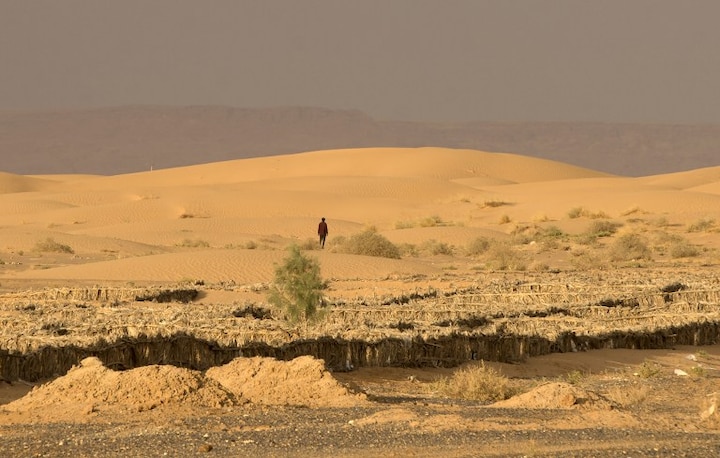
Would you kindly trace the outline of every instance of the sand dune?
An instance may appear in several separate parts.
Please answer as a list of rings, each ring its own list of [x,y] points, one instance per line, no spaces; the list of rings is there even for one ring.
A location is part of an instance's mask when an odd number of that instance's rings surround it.
[[[191,280],[202,280],[206,282],[234,282],[240,284],[249,284],[259,282],[269,282],[273,278],[275,267],[281,263],[286,254],[283,250],[189,250],[183,253],[166,253],[107,261],[95,262],[90,265],[74,265],[41,270],[25,271],[13,277],[27,279],[77,280],[100,282],[104,281],[181,282]],[[412,260],[399,260],[342,254],[329,254],[317,252],[310,255],[318,259],[321,265],[321,274],[327,278],[376,279],[394,275],[402,276],[421,275],[437,275],[440,269]]]
[[[45,179],[0,172],[0,194],[38,191],[50,188],[55,184],[53,181]]]
[[[0,277],[129,281],[174,281],[190,278],[218,281],[254,282],[271,280],[275,264],[283,259],[285,247],[292,243],[314,243],[316,224],[322,215],[330,222],[330,244],[372,226],[396,245],[420,245],[430,242],[446,243],[458,251],[478,237],[503,238],[523,224],[555,224],[570,232],[583,232],[589,223],[588,218],[570,218],[569,211],[580,207],[609,219],[666,217],[683,223],[702,218],[715,218],[720,208],[720,168],[712,168],[654,177],[635,178],[617,177],[556,162],[517,155],[441,148],[371,148],[323,151],[231,161],[113,176],[72,175],[29,177],[0,173],[0,259],[12,259],[19,267],[0,272]],[[346,255],[330,249],[318,254],[323,269],[329,276],[370,279],[394,274],[438,274],[438,266],[410,257],[398,260]],[[72,254],[43,253],[36,245],[47,238],[72,248]]]
[[[692,189],[704,185],[716,183],[720,182],[720,167],[710,167],[693,170],[645,177],[638,178],[636,180],[645,184],[660,186],[665,186],[678,189]]]

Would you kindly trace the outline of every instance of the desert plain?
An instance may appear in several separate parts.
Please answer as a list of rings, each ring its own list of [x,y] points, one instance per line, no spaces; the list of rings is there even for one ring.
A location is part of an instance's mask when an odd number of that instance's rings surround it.
[[[522,155],[442,148],[362,148],[252,158],[110,176],[0,174],[0,456],[16,456],[709,456],[720,455],[720,276],[720,166],[654,176],[624,177]],[[323,317],[311,322],[291,323],[267,299],[277,271],[293,246],[318,264],[325,283]],[[317,223],[325,216],[330,232],[324,249],[318,247]]]

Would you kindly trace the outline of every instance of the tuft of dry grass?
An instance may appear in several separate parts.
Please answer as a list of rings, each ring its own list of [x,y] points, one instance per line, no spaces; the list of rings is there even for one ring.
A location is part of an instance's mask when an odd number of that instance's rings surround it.
[[[586,209],[586,208],[579,206],[581,207],[574,207],[568,211],[567,216],[571,219],[576,219],[582,217],[593,219],[609,219],[610,217],[606,212],[602,211],[593,212]]]
[[[486,402],[493,402],[507,399],[516,394],[517,390],[512,387],[509,379],[494,369],[485,365],[484,360],[479,363],[467,366],[457,371],[450,377],[445,377],[430,384],[430,389],[441,396]]]
[[[650,392],[650,388],[643,384],[637,384],[630,386],[614,386],[609,389],[606,394],[607,398],[621,407],[630,407],[642,404],[646,399]]]
[[[175,246],[190,248],[206,248],[210,247],[209,242],[201,239],[185,239]]]

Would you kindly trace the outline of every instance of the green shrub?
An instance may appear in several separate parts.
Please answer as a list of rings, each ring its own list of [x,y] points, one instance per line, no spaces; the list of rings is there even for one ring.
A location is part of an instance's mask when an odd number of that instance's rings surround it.
[[[350,254],[362,255],[400,259],[400,251],[398,247],[393,244],[387,239],[372,229],[368,229],[363,232],[353,235],[348,239],[339,247],[339,251]]]
[[[36,243],[35,247],[36,251],[43,252],[51,252],[66,253],[73,254],[74,250],[70,246],[56,242],[53,238],[49,237],[44,240]]]
[[[289,256],[285,259],[283,264],[276,268],[274,280],[268,295],[268,302],[282,311],[288,321],[295,323],[299,321],[306,323],[317,320],[322,316],[321,309],[325,306],[322,293],[327,286],[320,276],[320,267],[317,261],[303,255],[297,245],[289,247]]]

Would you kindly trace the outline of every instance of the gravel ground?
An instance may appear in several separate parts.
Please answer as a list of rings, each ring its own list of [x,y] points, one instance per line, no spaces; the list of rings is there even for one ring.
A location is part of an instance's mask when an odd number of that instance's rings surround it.
[[[566,429],[533,429],[513,428],[512,423],[519,413],[517,409],[463,408],[452,412],[467,420],[483,420],[506,421],[509,427],[500,430],[470,431],[461,428],[430,432],[411,421],[397,421],[359,426],[352,425],[356,420],[394,408],[398,404],[368,408],[326,409],[287,408],[206,412],[194,417],[163,421],[155,417],[144,418],[140,415],[120,421],[67,424],[36,424],[0,427],[0,455],[11,457],[126,457],[258,456],[269,457],[308,456],[318,457],[411,456],[514,456],[598,457],[635,456],[720,457],[720,435],[706,432],[691,433],[678,431],[601,428]],[[410,404],[401,408],[421,418],[448,413],[448,406],[427,406]],[[524,411],[522,421],[546,421],[563,417],[563,411],[545,410]]]

